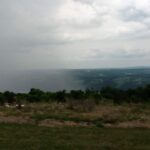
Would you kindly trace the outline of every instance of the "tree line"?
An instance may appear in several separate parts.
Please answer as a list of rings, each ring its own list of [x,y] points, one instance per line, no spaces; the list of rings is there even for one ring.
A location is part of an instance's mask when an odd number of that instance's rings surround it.
[[[13,103],[21,103],[22,101],[33,102],[50,102],[54,101],[59,102],[65,102],[70,100],[83,101],[89,99],[90,99],[98,103],[101,101],[113,101],[113,103],[118,104],[125,103],[123,102],[132,103],[137,103],[150,102],[150,84],[143,87],[135,88],[136,89],[123,90],[111,87],[105,87],[100,90],[87,89],[85,90],[74,90],[68,91],[64,90],[55,92],[45,92],[39,89],[32,88],[28,93],[16,93],[8,91],[2,92],[0,92],[0,104],[2,105],[6,103],[12,104]]]

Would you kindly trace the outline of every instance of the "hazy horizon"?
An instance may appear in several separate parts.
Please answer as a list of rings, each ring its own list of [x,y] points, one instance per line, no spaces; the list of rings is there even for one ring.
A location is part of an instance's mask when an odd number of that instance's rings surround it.
[[[150,68],[145,67],[143,68],[124,68],[118,69],[120,68],[104,69],[57,69],[51,70],[53,69],[43,70],[28,70],[10,71],[12,72],[4,71],[0,71],[0,92],[6,91],[21,92],[21,93],[28,92],[32,88],[40,89],[45,91],[76,90],[83,90],[88,88],[98,90],[106,86],[112,86],[117,88],[124,89],[133,88],[146,85],[146,84],[150,84]]]

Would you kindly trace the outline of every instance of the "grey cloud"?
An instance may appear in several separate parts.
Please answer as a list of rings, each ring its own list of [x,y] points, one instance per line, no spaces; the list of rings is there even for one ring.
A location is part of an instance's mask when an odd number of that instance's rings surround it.
[[[117,50],[117,53],[113,53],[111,56],[125,59],[128,58],[126,59],[134,58],[138,58],[147,57],[150,53],[150,51],[146,50],[138,49],[127,50],[123,49],[124,50]]]
[[[95,1],[91,0],[74,0],[75,2],[79,2],[85,4],[90,4],[90,5]]]
[[[22,69],[45,68],[43,69],[54,68],[63,68],[67,67],[71,68],[92,67],[96,66],[97,62],[101,66],[105,67],[105,61],[108,60],[114,66],[120,63],[119,58],[125,59],[127,63],[129,58],[135,58],[139,61],[146,57],[149,58],[150,47],[148,42],[150,38],[150,12],[144,8],[145,4],[141,7],[137,7],[135,4],[139,2],[138,0],[130,0],[126,1],[122,0],[116,0],[112,1],[108,0],[44,0],[1,0],[0,3],[0,70],[6,68],[12,70],[17,68]],[[145,65],[150,65],[148,61],[144,61]],[[115,58],[116,63],[112,63]],[[134,2],[129,5],[128,2]],[[96,50],[92,50],[93,46]]]
[[[125,21],[137,21],[141,22],[141,21],[145,20],[145,19],[150,17],[150,14],[146,13],[144,10],[140,10],[134,7],[129,7],[124,9],[123,9],[120,14],[121,14],[121,18]]]
[[[63,42],[58,36],[58,26],[56,22],[55,24],[55,20],[54,16],[58,6],[58,5],[55,4],[59,4],[60,0],[56,0],[55,2],[51,1],[44,0],[42,2],[38,0],[39,1],[30,0],[32,1],[26,0],[28,1],[20,0],[10,1],[4,0],[6,1],[1,1],[0,17],[1,22],[0,29],[1,34],[0,37],[0,42],[2,46],[5,50],[13,47],[18,48],[29,46],[48,44],[57,44]]]
[[[130,59],[141,58],[146,58],[150,55],[150,51],[149,50],[135,49],[116,49],[113,51],[109,49],[104,49],[102,50],[96,49],[91,50],[94,52],[90,54],[92,55],[87,57],[89,58],[87,59],[93,59],[91,60],[96,59],[128,59],[126,60]]]

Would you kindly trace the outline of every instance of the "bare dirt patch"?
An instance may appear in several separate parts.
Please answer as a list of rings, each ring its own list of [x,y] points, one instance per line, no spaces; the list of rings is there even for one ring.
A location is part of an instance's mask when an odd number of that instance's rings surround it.
[[[85,127],[90,125],[86,122],[77,122],[79,123],[72,121],[61,121],[52,119],[49,119],[41,121],[37,124],[40,126],[53,127],[69,126],[76,126]]]
[[[33,120],[28,117],[23,117],[9,116],[5,117],[7,116],[1,116],[0,119],[0,123],[16,123],[21,124],[25,123],[34,124],[34,120]]]

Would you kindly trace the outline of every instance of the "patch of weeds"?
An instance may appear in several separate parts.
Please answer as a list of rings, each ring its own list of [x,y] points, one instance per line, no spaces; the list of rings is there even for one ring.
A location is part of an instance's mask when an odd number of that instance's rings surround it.
[[[104,123],[100,121],[98,121],[95,123],[96,127],[103,128],[104,127]]]
[[[142,118],[137,114],[130,114],[126,116],[126,121],[130,121],[139,120]]]
[[[91,112],[95,109],[96,105],[96,102],[95,101],[91,99],[86,99],[88,100],[72,100],[68,101],[68,104],[67,109],[72,110],[76,112]]]
[[[57,114],[51,114],[53,115],[49,114],[40,114],[36,113],[32,116],[32,120],[33,118],[37,124],[39,121],[40,121],[48,119],[52,119],[62,121],[72,121],[77,123],[82,122],[88,122],[89,124],[89,120],[83,118],[75,117],[71,117],[63,115]]]
[[[93,121],[93,124],[97,127],[103,128],[104,126],[104,122],[103,118],[98,118],[98,119]]]
[[[112,150],[112,147],[108,145],[102,145],[101,150]]]
[[[36,114],[36,113],[30,117],[33,119],[34,119],[35,123],[39,123],[37,122],[44,120],[48,118],[48,115],[46,114],[42,115],[40,114]]]
[[[132,113],[138,113],[139,114],[143,113],[143,110],[145,109],[138,107],[136,107],[132,109],[131,112]]]
[[[21,116],[22,114],[23,113],[19,110],[15,108],[8,108],[6,109],[5,110],[5,115],[8,116]]]
[[[116,123],[120,122],[120,120],[116,118],[109,118],[105,120],[104,119],[104,123],[105,123],[108,124],[106,123],[111,124],[118,124]]]

